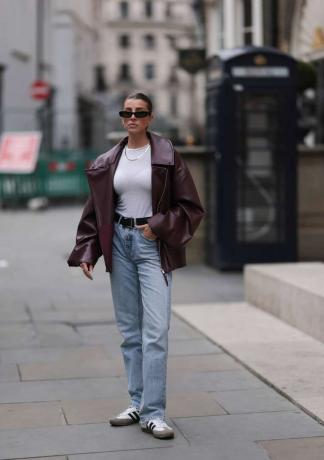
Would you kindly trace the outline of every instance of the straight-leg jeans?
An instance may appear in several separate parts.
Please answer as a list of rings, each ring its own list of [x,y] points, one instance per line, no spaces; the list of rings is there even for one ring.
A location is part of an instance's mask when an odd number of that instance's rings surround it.
[[[112,270],[110,274],[111,288],[117,326],[123,338],[121,349],[123,355],[128,382],[128,390],[132,404],[140,410],[141,422],[154,418],[164,419],[166,404],[166,388],[168,341],[168,332],[170,325],[171,297],[172,273],[166,273],[168,285],[161,270],[160,258],[157,241],[146,238],[141,229],[124,227],[116,222],[113,240],[112,261]]]

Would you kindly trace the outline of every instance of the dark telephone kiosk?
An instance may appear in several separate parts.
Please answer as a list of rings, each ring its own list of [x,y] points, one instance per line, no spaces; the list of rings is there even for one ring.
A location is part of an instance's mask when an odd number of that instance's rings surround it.
[[[294,58],[270,48],[248,47],[223,51],[209,59],[207,71],[207,90],[206,99],[207,121],[207,143],[210,154],[207,170],[207,251],[209,264],[220,269],[241,269],[245,263],[280,262],[296,260],[296,66]]]

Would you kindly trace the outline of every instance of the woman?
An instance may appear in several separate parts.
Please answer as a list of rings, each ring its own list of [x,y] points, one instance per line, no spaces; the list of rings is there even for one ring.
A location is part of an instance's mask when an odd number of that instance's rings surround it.
[[[174,432],[165,420],[166,394],[166,377],[171,298],[172,270],[185,265],[185,245],[192,237],[204,214],[194,183],[187,167],[169,140],[147,130],[153,118],[151,100],[144,93],[133,93],[126,98],[123,109],[119,114],[129,135],[109,151],[98,157],[86,171],[91,192],[85,207],[78,227],[76,243],[68,261],[69,266],[80,266],[85,276],[92,279],[93,268],[99,257],[103,254],[107,271],[110,272],[111,288],[117,325],[123,338],[121,346],[127,375],[130,406],[109,421],[112,426],[124,426],[139,422],[143,431],[161,439],[174,437]]]

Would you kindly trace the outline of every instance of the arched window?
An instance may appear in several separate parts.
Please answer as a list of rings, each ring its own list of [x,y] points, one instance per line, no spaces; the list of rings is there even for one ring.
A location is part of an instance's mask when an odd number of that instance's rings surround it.
[[[145,77],[147,80],[151,80],[155,78],[155,68],[154,64],[150,63],[146,63],[144,67],[144,73]]]
[[[130,36],[127,34],[121,34],[119,38],[119,44],[121,48],[129,48],[130,46]]]
[[[169,2],[167,2],[165,6],[165,15],[167,18],[171,18],[173,14],[172,8],[172,4]]]
[[[120,65],[119,78],[120,80],[125,81],[130,81],[131,79],[130,65],[127,63],[123,63]]]
[[[153,2],[150,0],[146,0],[145,3],[145,16],[148,18],[152,18],[153,16]]]
[[[125,19],[128,18],[129,14],[129,5],[127,1],[121,1],[119,7],[120,5],[120,14],[121,18]]]
[[[147,34],[143,36],[144,46],[147,49],[151,49],[155,48],[155,37],[151,34]]]

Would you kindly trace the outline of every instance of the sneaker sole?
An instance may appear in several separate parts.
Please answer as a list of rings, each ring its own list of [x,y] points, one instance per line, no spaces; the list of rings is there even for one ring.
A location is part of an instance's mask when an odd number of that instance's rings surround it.
[[[151,430],[144,427],[141,427],[141,430],[146,433],[149,434],[150,434],[154,437],[158,439],[170,439],[174,438],[174,433],[172,432],[166,433],[162,434],[164,433],[157,434],[159,433],[154,433]]]
[[[130,419],[128,420],[110,419],[109,422],[111,426],[127,426],[135,424],[140,422],[138,420],[136,421]]]

